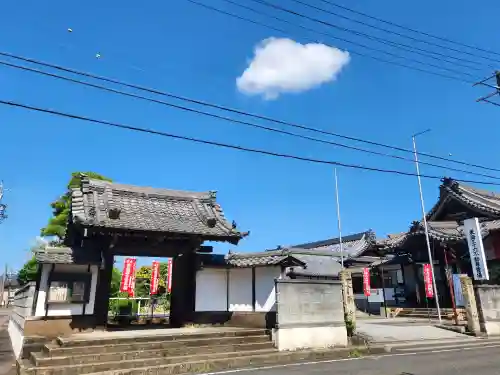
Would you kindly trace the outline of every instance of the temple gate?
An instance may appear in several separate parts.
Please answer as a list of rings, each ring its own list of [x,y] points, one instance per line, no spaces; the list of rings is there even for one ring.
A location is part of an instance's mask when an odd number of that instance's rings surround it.
[[[59,335],[79,330],[105,329],[107,321],[111,278],[115,256],[133,256],[166,257],[173,259],[173,273],[170,314],[170,326],[179,327],[190,321],[195,310],[196,273],[198,266],[198,253],[212,252],[212,247],[203,246],[204,241],[228,242],[236,245],[247,233],[238,232],[235,224],[227,221],[213,191],[202,193],[132,186],[91,179],[82,174],[81,187],[72,191],[70,216],[64,248],[45,248],[34,254],[41,265],[34,300],[34,315],[45,315],[39,318],[43,323],[25,325],[26,334]],[[71,289],[69,300],[55,301],[51,297],[58,282],[65,282]]]

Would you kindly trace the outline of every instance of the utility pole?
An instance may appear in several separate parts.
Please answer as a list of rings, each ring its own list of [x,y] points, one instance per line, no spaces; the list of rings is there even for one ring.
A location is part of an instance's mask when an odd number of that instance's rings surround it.
[[[334,169],[335,181],[336,198],[337,214],[337,218],[339,237],[340,252],[341,262],[341,266],[342,270],[344,269],[344,265],[343,246],[342,240],[341,221],[340,211],[339,196],[338,183],[337,172],[336,168]]]
[[[500,107],[500,101],[498,100],[500,96],[500,71],[495,71],[492,75],[476,83],[472,86],[483,86],[488,87],[494,89],[494,91],[485,96],[479,98],[475,102],[483,102],[491,104]],[[496,98],[496,101],[492,100]]]
[[[6,212],[7,206],[8,205],[3,204],[2,201],[5,190],[4,189],[3,181],[0,181],[0,223],[7,218]]]
[[[435,300],[439,321],[440,325],[442,323],[440,306],[439,303],[439,297],[436,285],[436,282],[434,270],[434,264],[431,250],[429,234],[424,201],[419,166],[418,156],[416,144],[416,137],[423,134],[428,133],[430,129],[425,130],[425,131],[417,133],[412,136],[413,147],[419,190],[423,220],[425,232],[425,235],[428,253],[432,278]]]

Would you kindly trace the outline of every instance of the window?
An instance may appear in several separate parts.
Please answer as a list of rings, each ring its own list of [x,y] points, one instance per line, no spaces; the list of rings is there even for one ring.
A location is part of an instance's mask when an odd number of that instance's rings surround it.
[[[84,303],[88,302],[88,295],[90,284],[90,274],[69,274],[53,273],[50,278],[47,303]]]

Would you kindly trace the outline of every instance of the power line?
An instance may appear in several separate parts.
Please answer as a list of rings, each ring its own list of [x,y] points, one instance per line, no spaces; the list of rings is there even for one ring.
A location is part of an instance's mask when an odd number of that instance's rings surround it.
[[[458,77],[413,66],[396,61],[389,60],[357,51],[352,49],[348,49],[351,54],[369,58],[376,61],[397,66],[432,75],[461,82],[471,84],[475,82],[459,77]],[[286,35],[290,33],[285,30],[254,20],[229,12],[217,8],[194,0],[184,0],[186,1],[212,11],[222,14],[247,22],[267,28],[271,30],[277,31]],[[299,25],[294,26],[319,34],[327,35],[331,38],[344,41],[348,43],[389,55],[398,58],[426,65],[430,65],[429,64],[410,58],[405,57],[386,51],[367,46],[360,43],[354,42],[344,38],[337,37]]]
[[[337,142],[311,137],[250,122],[219,115],[184,106],[131,93],[67,77],[24,66],[14,64],[2,61],[0,61],[0,65],[14,68],[35,73],[46,76],[94,88],[108,92],[151,102],[164,105],[181,110],[222,120],[234,123],[294,137],[320,143],[327,144],[365,153],[396,159],[413,163],[413,159],[391,154],[365,149],[360,147],[352,146]],[[459,172],[494,179],[500,179],[500,177],[465,170],[441,165],[422,161],[421,164],[444,169],[451,171]]]
[[[367,39],[376,41],[383,44],[415,53],[422,54],[421,52],[412,51],[413,49],[417,50],[421,50],[428,53],[431,53],[449,58],[450,56],[427,50],[423,50],[413,46],[402,43],[392,41],[347,28],[339,26],[323,20],[313,17],[301,13],[264,0],[250,0],[270,8],[279,10],[286,13],[291,14],[304,19],[348,33],[363,37]],[[424,63],[430,66],[452,72],[466,75],[474,77],[472,74],[458,71],[454,69],[434,65],[429,63]],[[430,57],[426,53],[425,56]],[[353,44],[356,42],[349,42]],[[406,59],[410,58],[404,57]]]
[[[406,57],[382,50],[343,38],[336,36],[332,34],[315,30],[276,16],[259,10],[240,3],[240,2],[232,0],[222,0],[224,1],[257,14],[265,16],[309,31],[315,33],[327,36],[332,39],[340,40],[350,44],[356,45],[368,49],[383,53],[395,57],[400,58],[421,64],[428,65],[428,63],[408,57]],[[452,64],[479,71],[482,69],[468,65],[450,61],[449,60],[445,60],[441,57],[434,56],[427,51],[421,50],[424,52],[415,52],[413,49],[419,49],[416,47],[411,47],[412,49],[409,49],[404,46],[400,46],[401,49],[414,53],[442,62],[444,61]],[[259,3],[257,0],[249,0]],[[464,60],[459,58],[455,58],[459,60]],[[435,65],[431,65],[429,66],[436,67]],[[393,43],[392,41],[387,43]],[[471,63],[477,63],[473,61]],[[459,72],[458,70],[453,72]],[[468,74],[467,72],[462,74]]]
[[[500,106],[500,103],[492,101],[491,98],[495,97],[500,96],[500,71],[496,71],[493,75],[478,82],[473,85],[476,86],[485,86],[494,89],[494,91],[476,100],[476,102],[485,102],[496,106]],[[496,85],[493,85],[491,84],[487,82],[492,79],[495,78],[495,81]]]
[[[358,36],[400,49],[428,57],[436,58],[437,57],[428,54],[433,54],[441,57],[441,61],[443,57],[444,57],[476,64],[483,64],[475,61],[459,58],[445,54],[413,46],[408,44],[397,42],[365,33],[345,27],[342,27],[326,21],[298,12],[264,0],[250,0],[252,1],[270,8],[279,10],[286,13],[295,15],[296,16],[317,23],[348,33],[353,34]],[[296,0],[291,0],[320,11],[332,13],[324,9]],[[475,69],[468,65],[464,65],[470,69]],[[457,64],[456,62],[452,62],[453,64]],[[449,62],[451,61],[447,60],[445,61]]]
[[[337,8],[342,9],[355,14],[361,15],[370,19],[374,20],[405,30],[418,34],[457,45],[458,45],[479,51],[491,54],[500,56],[500,53],[491,50],[485,49],[460,42],[447,38],[433,34],[425,32],[399,24],[376,17],[353,9],[345,6],[343,6],[330,0],[319,0],[330,5]],[[436,44],[434,45],[444,48],[446,47]],[[462,53],[464,51],[459,51]]]
[[[8,53],[0,51],[0,56],[8,57],[27,62],[82,76],[135,89],[192,103],[236,114],[267,121],[290,127],[313,132],[325,135],[334,136],[338,138],[359,142],[385,148],[403,152],[413,154],[412,150],[363,139],[344,135],[299,124],[285,121],[266,116],[251,113],[238,109],[194,99],[155,89],[137,85],[106,77],[96,75],[37,60]],[[486,170],[500,172],[500,169],[492,168],[460,161],[431,154],[419,152],[419,155],[443,161]],[[4,65],[21,68],[20,66],[3,62]],[[76,83],[82,82],[66,77],[63,79],[76,81]],[[98,86],[87,82],[84,83],[88,86]],[[41,74],[52,76],[54,74],[43,72]],[[25,70],[34,70],[30,68],[22,67]],[[106,88],[107,91],[114,91],[110,88]],[[59,75],[54,78],[60,78]]]
[[[443,45],[430,42],[417,38],[416,38],[387,29],[373,25],[352,18],[317,6],[310,4],[300,0],[290,0],[297,3],[316,10],[344,19],[378,30],[391,34],[406,38],[414,41],[421,42],[431,45],[439,47],[443,49],[450,50],[459,53],[464,54],[498,63],[500,60],[486,57],[465,51],[460,50],[449,47]],[[466,59],[460,59],[458,60],[466,61],[477,64],[483,64],[483,63]],[[430,51],[412,46],[408,46],[416,49],[426,51]],[[438,54],[442,56],[447,56],[451,58],[457,58],[452,56],[443,54]],[[328,4],[330,2],[323,0],[319,0]],[[407,46],[409,45],[401,44]],[[433,51],[432,53],[437,53]]]
[[[369,167],[360,165],[327,160],[303,157],[297,155],[280,153],[272,151],[252,148],[229,144],[220,142],[185,136],[139,127],[113,122],[100,120],[78,115],[28,105],[16,102],[4,100],[0,100],[0,104],[59,116],[74,119],[90,122],[107,126],[161,136],[169,138],[178,139],[192,142],[248,152],[303,161],[320,164],[334,165],[349,168],[392,174],[407,176],[416,176],[416,173],[373,167]],[[500,186],[500,183],[485,181],[455,179],[460,182],[487,185]],[[422,174],[420,176],[425,178],[442,180],[441,176]]]

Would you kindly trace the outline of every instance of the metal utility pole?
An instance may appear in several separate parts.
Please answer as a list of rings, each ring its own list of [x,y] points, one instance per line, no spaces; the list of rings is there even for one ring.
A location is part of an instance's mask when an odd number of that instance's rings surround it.
[[[339,235],[340,254],[341,260],[341,268],[344,269],[344,265],[343,246],[342,239],[341,222],[340,209],[339,198],[338,181],[337,174],[337,170],[336,168],[334,169],[335,181],[336,198],[337,214],[338,229]]]
[[[4,194],[3,181],[0,181],[0,223],[5,219],[7,218],[6,214],[5,214],[7,206],[8,205],[6,205],[2,203],[2,199]]]
[[[500,106],[500,101],[492,101],[497,95],[500,96],[500,71],[495,71],[494,74],[476,83],[472,86],[483,86],[491,88],[495,90],[489,94],[480,98],[475,101],[477,102],[483,102],[491,104],[496,106]]]
[[[436,282],[434,270],[434,264],[432,255],[427,222],[426,215],[424,200],[423,196],[421,180],[419,166],[418,156],[416,144],[416,137],[430,131],[430,128],[422,132],[414,134],[412,137],[413,146],[415,162],[419,189],[421,205],[427,247],[433,284],[435,300],[439,321],[440,325],[442,323],[441,312],[439,302],[439,297],[436,285]]]

